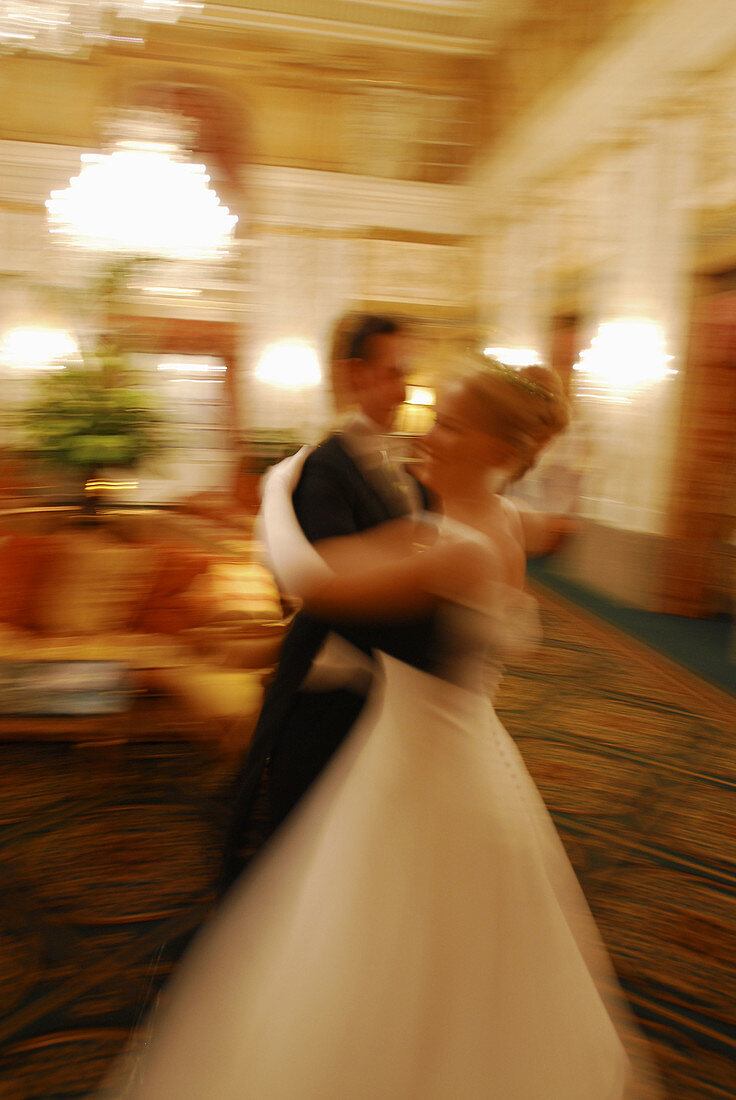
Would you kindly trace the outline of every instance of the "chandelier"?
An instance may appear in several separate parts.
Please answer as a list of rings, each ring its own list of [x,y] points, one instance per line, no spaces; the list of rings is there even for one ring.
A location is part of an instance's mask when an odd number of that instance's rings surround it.
[[[82,155],[82,169],[65,190],[53,191],[46,202],[49,230],[72,245],[92,250],[182,261],[206,261],[221,258],[231,248],[237,217],[221,204],[204,165],[191,161],[187,149],[191,143],[184,120],[159,112],[122,112],[112,128],[109,152]]]
[[[0,0],[0,52],[27,51],[66,55],[84,53],[97,43],[122,38],[129,41],[131,36],[116,26],[118,20],[146,22],[175,23],[184,15],[199,13],[203,4],[197,0]]]

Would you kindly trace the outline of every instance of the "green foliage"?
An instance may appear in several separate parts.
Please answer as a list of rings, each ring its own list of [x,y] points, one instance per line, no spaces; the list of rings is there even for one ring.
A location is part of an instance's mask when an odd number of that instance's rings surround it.
[[[163,447],[163,423],[148,393],[139,385],[119,352],[112,346],[99,345],[94,354],[80,363],[69,363],[65,369],[43,376],[38,383],[37,399],[24,415],[24,425],[30,446],[51,463],[67,467],[132,466]]]

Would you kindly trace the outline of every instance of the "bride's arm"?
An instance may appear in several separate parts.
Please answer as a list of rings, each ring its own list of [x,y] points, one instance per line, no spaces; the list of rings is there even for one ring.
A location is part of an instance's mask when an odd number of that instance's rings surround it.
[[[565,539],[579,531],[579,524],[572,518],[567,516],[542,513],[519,509],[519,516],[524,536],[525,549],[528,557],[533,558],[544,556],[557,550]]]
[[[403,618],[428,613],[439,599],[459,599],[488,574],[488,552],[473,542],[444,542],[425,551],[376,562],[375,558],[364,554],[359,563],[352,555],[355,548],[353,540],[339,540],[352,546],[342,546],[340,550],[349,550],[351,557],[350,567],[341,569],[328,578],[317,580],[304,592],[304,606],[316,615],[333,619],[345,618],[372,621]]]
[[[341,536],[310,543],[297,519],[292,498],[310,450],[304,447],[298,454],[271,468],[265,479],[262,504],[257,523],[258,534],[265,547],[265,557],[282,590],[298,596],[332,571],[360,570],[368,559],[374,565],[405,556],[411,552],[417,541],[427,544],[432,541],[434,528],[424,522],[408,519],[391,521],[361,533],[343,532]]]
[[[313,545],[314,549],[331,569],[339,572],[362,571],[368,561],[373,567],[391,563],[408,556],[420,548],[426,549],[437,540],[437,527],[420,519],[403,518],[386,522],[357,534],[318,541]]]

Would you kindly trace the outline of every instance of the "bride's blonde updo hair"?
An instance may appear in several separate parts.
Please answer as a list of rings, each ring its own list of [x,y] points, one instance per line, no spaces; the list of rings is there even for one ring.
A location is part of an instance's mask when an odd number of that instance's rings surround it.
[[[570,407],[561,378],[557,371],[547,366],[539,365],[531,365],[520,369],[518,373],[522,378],[539,386],[540,390],[540,396],[544,403],[540,407],[541,419],[547,429],[547,434],[551,436],[563,431],[570,423]]]
[[[562,383],[557,373],[549,367],[538,366],[515,369],[485,357],[472,356],[458,380],[467,399],[467,416],[476,428],[507,443],[531,449],[547,441],[566,427],[569,421],[569,408]]]

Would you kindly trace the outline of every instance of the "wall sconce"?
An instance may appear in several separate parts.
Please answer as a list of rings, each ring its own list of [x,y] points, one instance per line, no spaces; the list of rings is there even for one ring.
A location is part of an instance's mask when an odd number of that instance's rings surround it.
[[[588,349],[582,351],[574,369],[582,374],[581,395],[622,403],[630,403],[632,396],[676,373],[669,365],[674,356],[667,354],[663,330],[655,322],[643,320],[617,320],[601,324]]]
[[[414,435],[424,435],[431,427],[434,420],[434,408],[436,401],[436,393],[432,388],[409,385],[405,402],[398,409],[396,419],[396,428],[398,432]]]
[[[15,328],[7,332],[0,343],[0,365],[15,371],[56,371],[63,370],[69,361],[81,362],[79,347],[73,337],[65,330],[32,326]]]
[[[322,374],[316,352],[312,346],[303,341],[287,340],[271,345],[264,350],[255,371],[255,378],[270,385],[285,389],[303,389],[318,386],[322,379]]]

